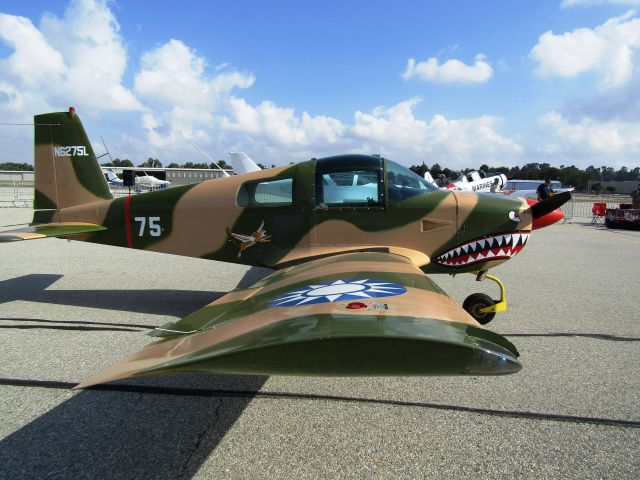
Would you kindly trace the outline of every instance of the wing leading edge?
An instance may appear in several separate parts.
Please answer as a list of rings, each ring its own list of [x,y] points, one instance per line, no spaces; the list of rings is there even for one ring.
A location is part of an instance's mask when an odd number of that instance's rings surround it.
[[[274,273],[247,289],[235,290],[181,320],[154,330],[149,334],[163,338],[83,383],[78,388],[130,377],[188,372],[241,374],[345,376],[422,375],[486,375],[514,373],[521,369],[516,348],[502,336],[484,329],[407,258],[395,254],[367,252],[345,254],[313,261]]]

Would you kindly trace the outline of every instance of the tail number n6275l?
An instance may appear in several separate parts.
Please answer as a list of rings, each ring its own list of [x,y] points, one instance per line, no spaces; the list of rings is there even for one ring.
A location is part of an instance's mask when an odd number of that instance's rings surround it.
[[[58,157],[69,156],[88,156],[85,145],[80,145],[76,146],[58,146],[54,147],[54,156]]]
[[[160,224],[160,217],[135,217],[134,221],[139,223],[139,231],[138,236],[143,237],[145,233],[145,230],[147,230],[149,235],[155,237],[160,237],[162,230]]]

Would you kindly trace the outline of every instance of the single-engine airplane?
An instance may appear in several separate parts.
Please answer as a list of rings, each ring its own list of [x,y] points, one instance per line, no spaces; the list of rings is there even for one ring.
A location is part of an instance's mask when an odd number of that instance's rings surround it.
[[[493,278],[486,272],[518,254],[528,242],[533,225],[569,199],[569,194],[560,194],[531,206],[521,199],[437,189],[400,164],[378,156],[344,155],[305,161],[298,164],[113,199],[78,116],[73,110],[35,116],[35,194],[33,223],[27,228],[0,233],[0,242],[55,237],[273,268],[274,272],[247,289],[237,289],[184,318],[155,329],[150,333],[157,341],[78,386],[82,388],[104,382],[134,377],[182,372],[350,376],[357,375],[486,375],[514,373],[521,369],[516,348],[507,339],[482,327],[504,304],[504,286],[499,304],[486,295],[472,294],[461,307],[451,299],[425,274],[475,273],[478,279]]]
[[[471,191],[477,193],[487,192],[494,193],[500,192],[507,182],[506,175],[497,173],[490,173],[486,174],[483,170],[473,171],[460,175],[457,180],[442,187],[449,190],[456,190]],[[425,172],[424,179],[437,186],[438,185],[429,172]]]
[[[170,181],[164,180],[159,179],[143,171],[141,175],[136,175],[135,180],[135,184],[138,186],[142,186],[151,189],[158,189],[167,188],[171,183]]]

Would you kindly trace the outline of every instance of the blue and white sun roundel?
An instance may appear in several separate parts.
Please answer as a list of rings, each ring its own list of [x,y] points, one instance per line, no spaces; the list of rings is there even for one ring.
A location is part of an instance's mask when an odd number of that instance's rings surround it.
[[[362,280],[338,280],[328,283],[321,283],[310,285],[282,295],[275,299],[268,302],[269,307],[279,306],[286,307],[322,303],[348,301],[401,295],[407,292],[406,288],[399,284],[369,279]]]

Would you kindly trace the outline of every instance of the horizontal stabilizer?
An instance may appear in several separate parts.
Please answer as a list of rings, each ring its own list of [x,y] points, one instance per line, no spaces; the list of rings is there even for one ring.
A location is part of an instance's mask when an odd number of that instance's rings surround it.
[[[18,229],[0,232],[0,243],[24,240],[52,237],[61,237],[73,235],[100,231],[107,230],[104,226],[95,224],[76,222],[60,222],[58,223],[53,223],[33,225]]]

